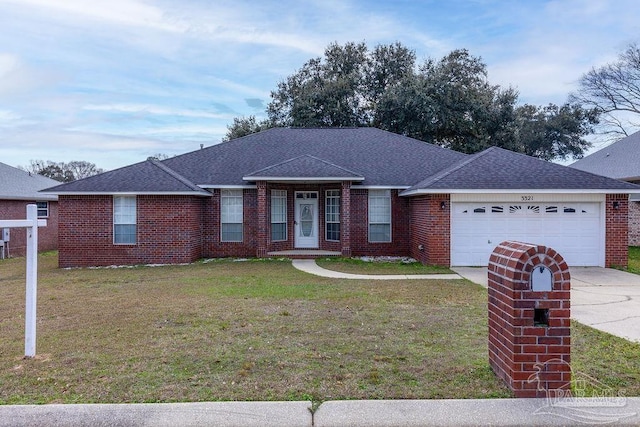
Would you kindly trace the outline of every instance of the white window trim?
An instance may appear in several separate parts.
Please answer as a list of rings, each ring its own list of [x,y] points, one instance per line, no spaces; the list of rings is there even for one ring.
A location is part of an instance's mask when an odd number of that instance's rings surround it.
[[[326,241],[335,242],[340,242],[340,234],[337,240],[329,239],[327,234],[328,230],[327,224],[341,224],[340,212],[341,206],[341,190],[333,190],[326,190],[325,193],[325,237],[324,235]],[[328,199],[338,199],[338,221],[329,221],[327,213],[328,203]],[[329,196],[329,192],[337,192],[337,196],[333,195]]]
[[[112,237],[114,245],[129,245],[129,246],[137,244],[137,234],[138,230],[137,223],[137,196],[113,196],[113,233]],[[135,205],[134,214],[134,218],[133,222],[116,222],[116,199],[133,199]],[[135,237],[134,242],[125,242],[121,243],[116,241],[116,225],[135,225]]]
[[[220,206],[220,242],[225,243],[242,243],[244,240],[244,193],[242,189],[221,189]],[[239,222],[238,221],[230,222],[231,221],[224,222],[223,218],[224,198],[240,198],[241,202],[241,218]],[[223,239],[223,224],[241,224],[241,240],[227,240]]]
[[[369,189],[368,192],[368,223],[367,232],[368,242],[373,244],[380,243],[390,243],[393,241],[392,230],[393,217],[392,210],[393,212],[392,205],[393,201],[392,199],[391,190]],[[371,204],[372,194],[380,193],[384,192],[389,201],[389,222],[371,222],[370,208]],[[373,224],[389,224],[389,241],[371,241],[370,226]],[[376,197],[382,197],[380,196],[373,196]]]
[[[275,242],[288,241],[288,212],[287,205],[288,195],[287,190],[271,189],[271,214],[270,223],[272,227],[274,223],[275,224],[284,224],[284,228],[285,232],[283,239],[274,240],[270,240]],[[284,210],[284,222],[273,222],[273,202],[274,198],[285,200],[283,204]],[[280,191],[280,195],[276,196],[275,193]],[[270,238],[273,238],[273,234],[271,234]]]

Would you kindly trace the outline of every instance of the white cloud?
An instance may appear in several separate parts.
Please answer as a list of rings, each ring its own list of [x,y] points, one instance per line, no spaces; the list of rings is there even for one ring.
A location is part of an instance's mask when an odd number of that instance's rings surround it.
[[[81,21],[88,18],[95,21],[101,21],[113,24],[147,28],[173,32],[182,32],[186,30],[186,26],[166,20],[162,9],[134,0],[94,0],[89,2],[85,0],[21,0],[17,1],[11,0],[1,0],[0,3],[10,3],[50,10],[58,12],[57,17],[65,17],[70,20]]]
[[[83,107],[84,110],[93,111],[131,113],[143,113],[155,115],[172,116],[199,118],[222,119],[228,120],[233,118],[233,115],[227,114],[210,113],[210,112],[186,109],[179,109],[147,104],[123,103],[117,103],[115,104],[89,104]]]

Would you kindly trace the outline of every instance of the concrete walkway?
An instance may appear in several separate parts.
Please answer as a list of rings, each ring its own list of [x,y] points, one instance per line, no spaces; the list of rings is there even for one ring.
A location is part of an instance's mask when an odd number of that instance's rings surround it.
[[[291,262],[296,269],[318,276],[330,278],[355,279],[373,280],[426,279],[441,279],[445,280],[456,279],[463,279],[459,274],[433,274],[411,275],[373,275],[355,274],[339,272],[322,268],[312,259],[295,259]]]
[[[640,342],[640,275],[630,273],[614,269],[595,267],[571,267],[570,271],[571,277],[571,317],[581,323],[623,338],[636,342]],[[479,267],[461,267],[452,269],[465,278],[487,288],[487,269]]]
[[[571,317],[581,323],[626,339],[636,342],[640,342],[640,275],[633,274],[618,270],[598,267],[574,267],[570,269],[571,275]],[[374,280],[421,279],[459,279],[463,278],[487,288],[487,267],[456,267],[450,268],[457,274],[397,275],[368,275],[344,273],[325,269],[318,266],[314,260],[293,260],[293,266],[298,269],[314,275],[331,278]]]
[[[310,402],[213,402],[158,404],[124,404],[30,405],[0,406],[0,427],[54,427],[119,427],[140,426],[169,427],[204,426],[230,427],[234,426],[253,427],[286,426],[305,427],[335,427],[339,426],[362,427],[451,426],[479,426],[483,425],[502,426],[555,426],[601,424],[612,424],[618,426],[640,426],[640,398],[610,398],[608,399],[583,399],[573,405],[555,405],[545,399],[429,400],[390,400],[334,401],[323,402],[312,414]]]

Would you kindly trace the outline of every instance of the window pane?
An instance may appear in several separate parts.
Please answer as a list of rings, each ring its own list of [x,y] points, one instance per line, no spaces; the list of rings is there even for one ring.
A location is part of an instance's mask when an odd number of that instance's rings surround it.
[[[136,225],[130,225],[126,224],[124,225],[114,225],[114,243],[119,244],[136,244]]]
[[[38,202],[36,203],[37,207],[37,216],[40,218],[44,218],[48,217],[48,202],[44,201],[46,202]]]
[[[331,241],[340,241],[340,200],[341,190],[327,190],[325,200],[325,220],[326,240]]]
[[[271,230],[272,234],[271,239],[273,241],[282,241],[286,240],[286,224],[282,223],[273,223],[271,226]]]
[[[243,189],[225,189],[221,191],[221,241],[226,242],[243,242]]]
[[[271,241],[282,241],[286,240],[286,236],[287,229],[286,225],[287,219],[287,194],[286,190],[271,190]]]
[[[340,224],[338,223],[328,223],[326,226],[326,239],[330,241],[339,241],[340,239]]]
[[[113,240],[115,244],[136,244],[136,196],[115,196],[113,200],[114,208],[113,216],[114,228],[114,236]]]
[[[234,224],[228,223],[230,224],[222,224],[222,241],[227,242],[242,242],[243,238],[243,228],[242,224]]]
[[[391,242],[390,224],[369,224],[369,242]]]
[[[368,211],[369,219],[369,242],[391,242],[391,195],[390,190],[369,190],[369,207]]]

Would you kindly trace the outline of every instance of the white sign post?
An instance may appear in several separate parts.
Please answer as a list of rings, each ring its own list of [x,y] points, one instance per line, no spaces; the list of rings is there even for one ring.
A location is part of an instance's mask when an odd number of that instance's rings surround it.
[[[46,220],[38,220],[37,215],[37,205],[30,203],[27,207],[27,220],[0,220],[0,228],[27,228],[26,275],[26,294],[25,317],[25,357],[34,357],[36,353],[36,317],[37,295],[37,265],[38,243],[38,226],[47,226]]]

